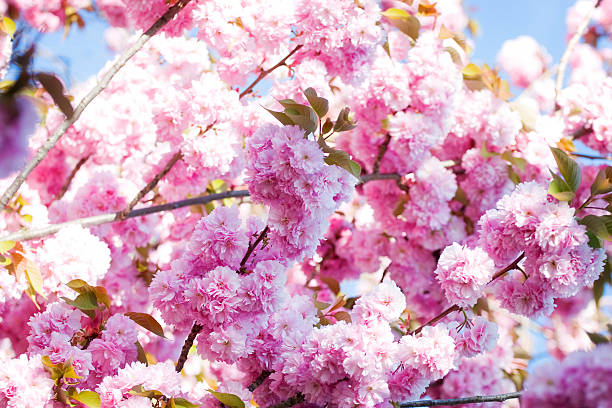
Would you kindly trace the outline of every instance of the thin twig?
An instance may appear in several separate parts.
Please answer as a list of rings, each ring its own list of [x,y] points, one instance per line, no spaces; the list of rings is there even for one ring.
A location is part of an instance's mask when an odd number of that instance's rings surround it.
[[[170,21],[174,18],[176,14],[186,6],[191,0],[179,0],[176,4],[168,9],[147,31],[143,33],[133,45],[123,53],[104,75],[101,79],[87,94],[80,102],[71,115],[64,120],[56,129],[53,133],[38,150],[34,157],[16,177],[0,198],[0,208],[6,207],[19,188],[25,181],[27,177],[39,164],[62,136],[79,118],[88,105],[104,90],[115,75],[127,62],[127,61],[141,49],[148,40],[158,32]]]
[[[612,157],[610,156],[599,156],[584,154],[573,152],[568,153],[573,156],[583,158],[595,160],[601,160],[612,161]]]
[[[70,174],[67,180],[63,186],[60,192],[55,199],[59,200],[63,197],[68,190],[70,185],[76,174],[79,170],[85,163],[89,158],[90,156],[89,154],[88,156],[84,157],[79,160],[74,168]]]
[[[449,314],[455,311],[462,310],[458,305],[453,305],[448,308],[433,318],[429,321],[409,333],[411,335],[415,335],[421,332],[423,328],[432,325],[436,323]],[[492,278],[489,282],[490,283],[499,278],[509,271],[517,268],[521,260],[525,257],[525,253],[521,253],[511,264],[494,274]]]
[[[194,342],[196,337],[200,332],[203,328],[203,326],[197,323],[194,323],[190,332],[187,338],[186,338],[176,365],[175,370],[180,373],[183,368],[188,356],[188,354]]]
[[[425,407],[442,406],[449,406],[475,403],[498,402],[502,402],[511,399],[520,398],[522,392],[514,392],[510,393],[486,396],[475,396],[459,398],[438,400],[422,400],[407,402],[399,404],[399,408]]]
[[[298,404],[304,401],[305,399],[304,395],[300,393],[297,394],[284,401],[274,405],[267,407],[268,408],[288,408]]]
[[[597,0],[592,8],[589,9],[583,20],[578,27],[576,31],[569,41],[560,61],[557,69],[555,85],[554,106],[555,111],[559,111],[560,107],[558,104],[558,100],[563,84],[566,68],[569,62],[569,59],[575,47],[585,32],[589,24],[595,10],[600,4],[602,0]]]
[[[125,209],[121,213],[121,218],[125,219],[129,213],[139,202],[144,196],[156,187],[159,182],[172,168],[183,156],[180,150],[175,153],[163,169],[158,173],[154,177],[144,188],[139,191],[139,192]]]
[[[304,45],[297,45],[291,52],[275,65],[269,69],[262,71],[256,79],[244,90],[240,93],[239,98],[240,99],[250,93],[255,86],[263,79],[273,71],[277,68],[286,65],[286,61],[300,49]]]
[[[401,180],[402,176],[400,174],[396,173],[373,173],[369,174],[366,174],[361,176],[359,184],[363,184],[374,180]]]
[[[390,133],[387,133],[383,142],[379,147],[378,149],[378,153],[374,161],[372,173],[374,174],[378,174],[379,172],[381,162],[387,150],[391,140],[391,136]]]
[[[259,244],[266,236],[269,231],[269,226],[266,225],[257,238],[253,243],[249,243],[248,248],[245,254],[240,263],[239,273],[243,275],[246,271],[246,263],[253,252]]]
[[[120,217],[121,212],[115,212],[76,219],[62,223],[50,225],[35,229],[19,231],[0,237],[0,241],[25,241],[44,237],[55,233],[64,227],[72,225],[79,225],[83,227],[89,227],[109,223],[122,221]],[[132,210],[125,218],[138,217],[160,212],[172,210],[193,205],[205,204],[212,201],[230,198],[246,197],[250,195],[247,190],[237,190],[220,193],[207,195],[154,206]]]

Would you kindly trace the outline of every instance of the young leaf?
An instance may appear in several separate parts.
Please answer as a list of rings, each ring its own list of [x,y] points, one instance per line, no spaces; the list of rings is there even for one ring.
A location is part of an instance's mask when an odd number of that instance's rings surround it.
[[[350,108],[346,107],[341,110],[335,123],[333,130],[336,132],[342,132],[354,129],[357,125],[349,118]]]
[[[73,113],[73,109],[69,100],[64,93],[64,88],[60,80],[55,76],[51,74],[42,73],[38,73],[35,77],[49,94],[58,107],[66,117],[70,117]]]
[[[548,194],[549,194],[561,201],[570,201],[574,198],[575,194],[563,179],[557,175],[553,173],[553,179],[549,185]]]
[[[79,309],[84,311],[89,310],[94,310],[98,308],[98,304],[96,296],[93,292],[89,291],[78,295],[73,301],[67,301],[67,303]]]
[[[324,98],[317,96],[316,92],[311,86],[304,91],[304,93],[310,105],[320,119],[321,119],[327,114],[329,107],[329,102]]]
[[[340,321],[340,320],[344,321],[348,323],[351,323],[352,321],[350,314],[344,311],[338,311],[333,315],[335,319]]]
[[[15,241],[0,241],[0,253],[5,253],[9,251],[15,247],[16,243]]]
[[[580,169],[577,163],[572,159],[562,150],[551,146],[551,150],[557,163],[560,172],[567,184],[573,192],[577,191],[580,185],[581,179],[581,174]]]
[[[245,408],[244,402],[237,396],[233,394],[217,392],[213,390],[209,389],[208,391],[219,401],[230,408]]]
[[[319,276],[319,279],[328,286],[328,287],[334,294],[338,294],[340,291],[340,286],[339,282],[335,279],[330,277],[324,276]]]
[[[201,407],[199,406],[201,405],[192,403],[187,400],[183,398],[173,398],[174,402],[174,406],[177,408],[192,408]]]
[[[166,338],[163,331],[162,327],[156,319],[150,315],[145,313],[133,312],[127,312],[123,314],[128,317],[136,323],[141,326],[155,334],[163,338]]]
[[[93,408],[99,408],[101,405],[101,400],[98,394],[93,391],[86,390],[80,392],[77,394],[70,395],[70,398],[88,407]]]
[[[74,279],[65,284],[72,289],[79,293],[83,293],[91,289],[91,287],[88,283],[83,280],[79,279]]]
[[[345,169],[354,176],[359,179],[361,173],[361,169],[360,165],[353,161],[347,153],[343,151],[334,149],[324,160],[327,164],[332,165],[336,165]]]
[[[11,37],[13,37],[14,33],[15,33],[17,28],[15,22],[11,19],[8,17],[3,17],[2,22],[2,31],[3,31]]]
[[[499,153],[493,152],[488,150],[486,146],[486,141],[484,141],[481,147],[480,152],[481,156],[484,158],[488,158],[492,157],[499,156]]]
[[[388,18],[389,22],[403,33],[412,38],[415,42],[419,35],[420,26],[420,22],[417,18],[406,11],[401,9],[395,8],[390,8],[381,13],[382,15]]]
[[[266,108],[263,109],[267,110],[270,113],[278,120],[284,125],[287,126],[295,125],[295,124],[285,113],[271,110]]]
[[[43,288],[43,282],[41,273],[39,269],[36,264],[32,261],[28,259],[24,259],[25,267],[24,271],[28,282],[34,291],[42,296]]]
[[[322,127],[322,133],[325,134],[329,133],[333,128],[334,124],[328,117]]]
[[[591,186],[590,190],[592,195],[604,194],[612,192],[612,167],[606,166],[605,168],[600,170],[597,175]]]
[[[611,217],[609,216],[602,216],[588,215],[578,220],[578,224],[579,223],[586,226],[588,231],[592,233],[596,236],[604,240],[611,240],[608,224],[610,222],[606,223],[604,217]]]

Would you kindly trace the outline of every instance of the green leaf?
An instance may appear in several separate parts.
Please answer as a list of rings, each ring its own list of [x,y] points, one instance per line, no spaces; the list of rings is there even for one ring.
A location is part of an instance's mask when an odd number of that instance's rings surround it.
[[[513,156],[513,152],[508,150],[502,153],[501,158],[506,161],[517,167],[520,171],[525,171],[526,166],[527,162],[525,159]]]
[[[610,229],[612,225],[611,220],[606,220],[606,217],[612,218],[611,216],[604,216],[587,215],[581,219],[578,219],[578,223],[586,226],[588,231],[594,234],[595,236],[604,240],[611,240]]]
[[[567,184],[573,192],[577,191],[580,185],[581,179],[581,174],[580,169],[577,163],[566,154],[563,150],[554,147],[550,147],[550,148],[557,163],[560,172]]]
[[[83,404],[88,407],[93,408],[99,408],[101,405],[101,400],[98,394],[93,391],[86,390],[80,392],[77,394],[70,395],[70,399],[71,398]]]
[[[91,287],[88,283],[83,280],[79,279],[74,279],[65,284],[72,289],[79,293],[83,293],[90,289],[91,289]]]
[[[136,323],[141,326],[155,334],[163,338],[166,338],[164,334],[163,329],[159,322],[152,316],[148,314],[144,313],[134,312],[127,312],[123,314],[128,317]]]
[[[207,390],[219,401],[223,404],[231,408],[244,408],[245,406],[244,402],[237,396],[233,394],[217,392],[211,389]]]
[[[481,147],[480,152],[481,156],[484,158],[488,158],[498,156],[501,154],[494,152],[488,150],[486,145],[486,141],[484,141]]]
[[[64,93],[64,88],[60,80],[55,75],[43,73],[39,73],[35,75],[35,77],[49,94],[58,107],[67,118],[72,116],[73,110],[71,103]]]
[[[193,408],[200,407],[200,405],[198,404],[191,403],[191,402],[183,398],[174,398],[174,401],[175,407],[180,408]]]
[[[336,165],[345,169],[354,176],[359,179],[361,173],[361,169],[360,165],[353,161],[347,153],[341,150],[334,149],[324,160],[327,164],[332,165]]]
[[[287,126],[295,125],[295,124],[285,113],[271,110],[266,108],[263,109],[267,110],[270,113],[278,120],[284,125]]]
[[[586,332],[591,341],[596,345],[610,343],[610,339],[598,333],[590,332]]]
[[[284,113],[294,124],[299,126],[308,133],[313,133],[317,128],[319,120],[314,110],[309,106],[297,103],[289,98],[277,101],[285,108]]]
[[[516,172],[511,165],[508,165],[507,168],[508,176],[511,181],[516,185],[520,184],[521,182],[520,176]]]
[[[606,194],[612,192],[612,167],[606,166],[605,168],[600,170],[597,175],[591,186],[590,190],[592,195]]]
[[[79,309],[84,311],[89,310],[95,310],[98,308],[98,304],[97,299],[94,293],[90,291],[78,295],[75,299],[71,301],[68,298],[67,303]]]
[[[315,90],[311,86],[304,91],[304,93],[310,105],[320,119],[321,119],[327,114],[329,107],[329,102],[324,98],[318,96]]]
[[[557,199],[561,201],[570,201],[574,198],[575,194],[568,185],[562,178],[555,174],[553,174],[553,179],[549,186],[548,193]]]
[[[381,14],[386,17],[387,17],[390,23],[415,41],[416,41],[419,35],[420,25],[420,21],[414,16],[410,14],[404,10],[396,8],[391,8],[386,10]]]

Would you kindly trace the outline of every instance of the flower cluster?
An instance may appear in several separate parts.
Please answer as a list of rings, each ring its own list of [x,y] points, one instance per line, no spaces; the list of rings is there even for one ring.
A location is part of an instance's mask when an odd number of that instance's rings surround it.
[[[542,314],[548,315],[553,309],[553,298],[562,298],[574,295],[583,287],[592,284],[603,268],[604,250],[593,250],[588,245],[585,227],[578,224],[574,217],[575,210],[566,203],[558,201],[548,195],[546,187],[536,182],[519,184],[514,192],[503,197],[497,204],[495,209],[488,210],[479,222],[480,233],[479,244],[488,254],[497,266],[505,267],[524,253],[525,259],[522,264],[502,279],[496,280],[494,284],[495,293],[505,307],[514,312],[530,316]]]
[[[338,166],[328,165],[324,162],[324,155],[317,143],[304,137],[304,131],[296,126],[288,126],[264,125],[249,139],[246,145],[248,184],[252,198],[269,206],[268,224],[271,228],[270,239],[271,245],[282,254],[285,259],[301,259],[314,253],[322,235],[329,225],[328,218],[339,205],[351,197],[351,190],[356,181],[353,176]]]

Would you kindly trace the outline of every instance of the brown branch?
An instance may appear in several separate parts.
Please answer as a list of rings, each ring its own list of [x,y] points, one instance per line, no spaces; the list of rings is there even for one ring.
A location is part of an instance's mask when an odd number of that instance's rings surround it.
[[[576,31],[568,42],[567,46],[562,56],[557,69],[555,85],[554,106],[555,111],[559,111],[560,107],[558,104],[558,100],[563,84],[566,69],[569,62],[569,59],[575,47],[587,29],[591,19],[595,10],[600,4],[601,0],[597,0],[592,8],[588,11],[583,20],[578,27]]]
[[[169,22],[174,18],[176,14],[186,6],[191,0],[179,0],[175,5],[171,7],[145,32],[141,35],[135,43],[124,52],[103,76],[99,82],[84,96],[71,115],[64,120],[38,150],[34,157],[16,177],[0,198],[0,208],[6,207],[19,188],[25,181],[27,177],[38,165],[63,135],[79,118],[88,105],[104,90],[116,74],[127,62],[134,55],[142,48],[147,41],[164,27]]]
[[[453,305],[442,312],[430,320],[413,331],[410,332],[409,335],[415,335],[421,332],[423,328],[432,325],[436,323],[451,313],[462,309],[457,305]],[[521,253],[511,264],[496,273],[489,282],[490,283],[499,278],[509,271],[517,268],[521,260],[525,257],[525,253]]]
[[[183,156],[180,150],[175,153],[163,169],[158,173],[154,177],[144,188],[139,191],[139,192],[125,209],[121,213],[121,218],[125,219],[129,213],[139,202],[144,196],[156,187],[159,182],[172,168]]]
[[[282,66],[286,66],[286,61],[300,49],[304,45],[297,45],[291,52],[275,65],[269,69],[263,70],[255,80],[244,90],[239,94],[239,100],[253,91],[252,90],[259,82],[276,69]]]
[[[76,174],[80,169],[86,162],[90,157],[92,155],[88,155],[88,156],[81,158],[77,163],[75,167],[70,174],[67,180],[63,186],[60,192],[55,199],[59,200],[63,197],[68,190],[70,185]]]
[[[391,136],[390,133],[387,133],[383,142],[379,147],[378,149],[378,153],[375,159],[375,161],[373,165],[373,169],[372,173],[374,174],[378,174],[379,172],[381,162],[387,150],[391,140]]]
[[[401,180],[402,176],[400,174],[396,173],[369,173],[371,174],[366,174],[361,176],[359,185],[360,184],[364,184],[370,181],[377,180]]]
[[[284,401],[274,405],[267,407],[268,408],[288,408],[298,404],[302,402],[304,402],[305,398],[303,394],[299,393],[295,395]]]
[[[584,154],[573,152],[568,153],[573,156],[583,158],[595,160],[601,160],[612,161],[612,156],[599,156]]]
[[[269,371],[264,370],[248,387],[249,392],[254,392],[272,373],[273,372]]]
[[[109,223],[123,221],[120,217],[121,212],[111,213],[76,219],[62,223],[50,225],[35,229],[14,232],[0,238],[0,241],[25,241],[44,237],[55,233],[64,227],[72,225],[79,225],[83,227],[89,227]],[[189,206],[203,204],[213,201],[229,198],[233,198],[246,197],[250,195],[247,190],[237,190],[220,193],[207,195],[149,207],[136,209],[129,212],[126,218],[130,218],[148,215],[155,213],[172,210]]]
[[[269,231],[269,226],[266,225],[265,227],[254,242],[255,243],[249,243],[248,248],[245,254],[240,263],[240,267],[238,273],[243,274],[246,272],[246,263],[251,255],[255,249],[259,244],[266,236]]]
[[[443,405],[449,406],[467,404],[475,403],[498,402],[502,402],[511,399],[520,398],[522,392],[511,392],[513,393],[485,396],[474,396],[450,399],[430,400],[421,400],[401,403],[398,407],[402,408],[422,407],[445,406]]]
[[[175,368],[176,372],[181,372],[187,359],[190,350],[194,342],[196,337],[204,327],[198,324],[199,323],[194,323],[190,332],[187,338],[186,338],[179,357]]]

